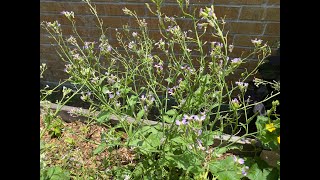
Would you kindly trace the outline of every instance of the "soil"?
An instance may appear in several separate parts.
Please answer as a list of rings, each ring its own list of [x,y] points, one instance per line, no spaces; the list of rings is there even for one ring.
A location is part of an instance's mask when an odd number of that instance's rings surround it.
[[[57,166],[68,166],[63,168],[70,170],[70,173],[74,175],[81,175],[84,168],[85,170],[91,172],[104,171],[107,169],[104,163],[103,165],[104,160],[110,158],[114,161],[119,161],[123,164],[127,164],[132,161],[134,156],[131,151],[123,147],[118,149],[111,152],[111,154],[106,150],[96,155],[93,154],[93,152],[98,146],[101,142],[101,134],[109,130],[105,127],[93,124],[86,124],[82,122],[78,121],[71,122],[69,123],[62,121],[63,127],[61,137],[55,138],[51,137],[47,131],[41,139],[41,141],[45,146],[44,150],[46,166],[50,167]],[[40,130],[42,131],[45,127],[45,125],[42,116],[40,116]],[[74,143],[69,143],[71,139]],[[102,179],[108,178],[107,176]],[[104,173],[100,173],[102,174],[107,175]]]

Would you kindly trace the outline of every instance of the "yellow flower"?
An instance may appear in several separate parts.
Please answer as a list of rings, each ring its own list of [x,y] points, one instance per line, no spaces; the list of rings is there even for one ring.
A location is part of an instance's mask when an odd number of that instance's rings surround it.
[[[270,132],[272,132],[276,130],[276,128],[275,128],[273,123],[268,123],[270,124],[266,124],[266,129]]]
[[[280,136],[279,137],[278,135],[277,140],[280,145]]]

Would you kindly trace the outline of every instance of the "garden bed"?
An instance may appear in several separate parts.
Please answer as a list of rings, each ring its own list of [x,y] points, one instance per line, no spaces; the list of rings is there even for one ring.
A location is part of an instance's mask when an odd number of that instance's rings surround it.
[[[130,166],[135,167],[134,152],[130,149],[124,147],[116,149],[110,153],[106,150],[96,153],[101,142],[101,134],[109,131],[107,127],[93,123],[88,121],[87,117],[83,116],[74,117],[70,115],[69,111],[80,108],[69,106],[62,106],[58,114],[62,121],[63,132],[59,138],[53,138],[47,133],[41,138],[41,150],[45,152],[44,155],[43,160],[48,163],[46,166],[55,167],[62,167],[62,169],[68,170],[72,177],[85,177],[83,178],[95,177],[95,179],[109,179],[113,177],[108,175],[107,171],[112,168],[112,164],[121,164],[125,166]],[[278,159],[280,158],[279,153],[262,149],[260,144],[252,139],[246,138],[239,140],[240,137],[236,136],[231,137],[227,134],[224,135],[211,137],[215,140],[212,147],[216,146],[227,141],[232,142],[237,141],[236,144],[244,146],[242,150],[229,150],[220,157],[223,159],[229,156],[238,155],[246,157],[251,157],[258,156],[274,168]],[[44,105],[41,104],[40,109],[42,113],[40,117],[40,130],[44,130],[45,126],[43,120],[43,109]],[[119,120],[115,116],[111,115],[110,122],[113,126],[117,124]],[[145,125],[157,125],[159,122],[148,120],[144,120]],[[121,134],[122,142],[126,141],[127,135],[122,131],[117,131]],[[50,109],[55,110],[60,107],[57,104],[51,103],[49,105]],[[89,109],[81,109],[84,114],[89,113]],[[131,122],[135,120],[129,117],[125,120]],[[94,114],[98,115],[99,111]]]
[[[221,144],[219,143],[224,143],[228,140],[229,142],[233,142],[237,141],[236,144],[243,145],[243,150],[242,152],[238,151],[231,151],[238,154],[240,154],[253,155],[257,153],[260,154],[262,150],[261,144],[257,140],[249,138],[241,138],[238,136],[234,136],[230,137],[230,135],[226,134],[225,134],[221,136],[216,136],[212,137],[214,140],[214,145]],[[75,117],[70,115],[70,111],[77,110],[75,109],[81,110],[85,114],[89,114],[89,110],[71,106],[62,106],[58,114],[62,119],[64,121],[68,123],[75,122],[79,121],[84,122],[88,121],[88,118],[85,116],[79,116]],[[113,115],[110,115],[110,122],[112,125],[116,125],[119,121],[117,117]],[[145,120],[142,122],[146,125],[155,125],[161,123],[162,122],[158,122],[150,120]],[[50,109],[56,110],[56,109],[60,107],[58,105],[54,103],[50,103],[49,105]],[[126,120],[131,123],[135,121],[135,119],[131,117],[127,117]],[[96,116],[101,112],[97,111],[96,110],[95,115]],[[42,110],[44,105],[40,105]],[[164,123],[166,124],[164,125],[170,125],[168,124]]]

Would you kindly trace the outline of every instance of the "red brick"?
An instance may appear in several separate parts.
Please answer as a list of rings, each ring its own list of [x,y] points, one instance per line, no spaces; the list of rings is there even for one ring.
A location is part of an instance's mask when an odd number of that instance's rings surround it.
[[[170,17],[173,16],[181,16],[182,14],[182,12],[179,6],[177,5],[163,5],[161,8],[161,12]]]
[[[229,22],[231,23],[226,23],[225,27],[225,31],[229,31],[229,33],[244,34],[261,34],[263,31],[263,24],[261,23],[255,23],[233,22]]]
[[[40,13],[43,12],[61,12],[63,8],[61,7],[61,3],[55,2],[40,2]]]
[[[40,53],[40,60],[43,61],[47,62],[48,61],[60,61],[60,58],[58,54],[54,52],[50,53]]]
[[[103,21],[105,26],[111,28],[122,28],[123,25],[129,24],[129,17],[101,17],[102,21]]]
[[[240,35],[236,35],[234,41],[234,45],[237,46],[244,46],[253,47],[251,40],[256,38],[258,39],[262,39],[264,44],[266,41],[268,45],[273,46],[280,40],[280,37],[278,36],[256,36]]]
[[[105,6],[105,10],[104,14],[106,15],[115,16],[125,16],[125,15],[122,9],[125,8],[125,7],[133,12],[136,12],[138,17],[141,16],[145,16],[145,5],[141,4],[142,5],[123,4],[107,4],[103,6]]]
[[[147,24],[148,29],[151,30],[158,29],[158,25],[159,23],[158,18],[140,18],[140,20],[146,19],[145,20],[145,21]],[[133,28],[139,28],[139,26],[137,20],[134,18],[130,18],[130,27]]]
[[[278,21],[279,23],[280,19],[280,8],[268,8],[267,7],[265,16],[264,20],[274,21]]]
[[[280,0],[268,0],[267,4],[270,5],[280,5]]]
[[[268,23],[266,27],[265,32],[264,34],[267,35],[278,35],[279,37],[280,33],[280,23]]]
[[[236,7],[227,7],[221,6],[218,6],[214,7],[214,8],[216,15],[218,18],[226,16],[225,17],[225,19],[237,19],[238,17],[238,13],[239,15],[240,8]]]
[[[253,48],[239,47],[235,46],[233,50],[229,55],[231,57],[239,57],[244,58],[248,56],[252,51],[253,53]]]
[[[188,19],[177,19],[176,21],[180,28],[184,31],[190,30],[194,31],[194,25],[192,20]]]
[[[240,8],[238,7],[234,7],[218,6],[214,6],[214,11],[218,19],[226,17],[224,18],[227,19],[237,19],[239,14]],[[195,15],[196,18],[199,18],[199,12],[200,8],[208,7],[210,6],[204,6],[200,5],[192,6],[191,4],[190,9],[190,13],[194,11],[196,12]]]
[[[214,0],[214,4],[228,4],[226,5],[231,4],[229,5],[233,4],[232,5],[236,4],[243,5],[259,5],[263,4],[265,0]]]
[[[241,13],[239,19],[242,20],[262,20],[264,14],[264,10],[266,9],[258,7],[257,8],[255,7],[243,7],[241,11]]]
[[[210,4],[215,0],[189,0],[189,4]],[[178,1],[174,0],[166,0],[163,2],[170,2],[175,3]]]

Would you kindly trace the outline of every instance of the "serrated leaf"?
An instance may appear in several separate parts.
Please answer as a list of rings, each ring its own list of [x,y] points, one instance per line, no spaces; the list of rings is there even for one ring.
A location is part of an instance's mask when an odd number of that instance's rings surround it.
[[[93,152],[94,155],[96,155],[102,152],[107,148],[107,144],[105,143],[101,143]]]
[[[168,116],[169,115],[165,115],[164,114],[163,119],[166,123],[171,123],[169,124],[173,123],[173,119]]]
[[[268,168],[260,169],[260,168],[257,163],[256,163],[252,165],[248,171],[248,173],[247,177],[252,180],[267,180],[278,179],[278,173],[276,168],[270,169],[272,168]]]
[[[219,180],[237,180],[241,179],[242,176],[240,171],[238,170],[236,165],[233,159],[233,157],[229,156],[228,157],[222,160],[210,162],[209,165],[209,169],[211,173],[218,177]]]
[[[187,141],[186,143],[185,141],[182,137],[178,136],[173,138],[172,137],[171,141],[177,143],[178,146],[187,145]]]
[[[176,165],[176,167],[181,168],[186,171],[189,172],[195,173],[195,174],[203,171],[203,169],[201,167],[201,160],[198,159],[196,155],[190,152],[186,151],[185,153],[178,155],[169,155],[165,157],[167,160]]]

